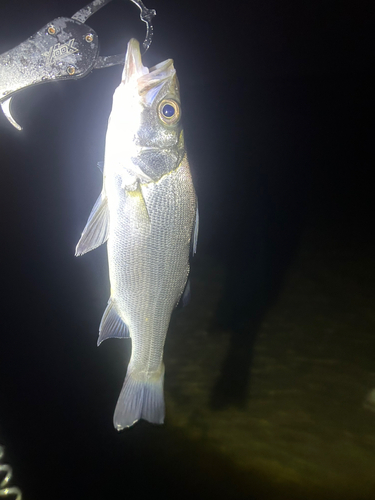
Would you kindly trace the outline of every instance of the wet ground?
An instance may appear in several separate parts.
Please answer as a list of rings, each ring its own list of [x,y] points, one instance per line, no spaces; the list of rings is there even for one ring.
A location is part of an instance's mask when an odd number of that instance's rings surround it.
[[[15,338],[9,345],[8,356],[2,355],[3,398],[1,408],[2,433],[7,449],[7,458],[14,468],[14,483],[22,488],[25,499],[145,498],[157,491],[165,498],[308,499],[375,499],[375,405],[368,398],[375,386],[374,290],[374,257],[369,245],[354,238],[328,231],[308,229],[302,236],[291,264],[287,267],[277,295],[256,324],[251,315],[233,328],[228,327],[228,314],[222,302],[228,282],[223,262],[203,253],[194,263],[192,277],[193,297],[188,307],[177,311],[172,320],[165,351],[166,376],[165,385],[167,414],[165,425],[160,427],[141,422],[129,430],[119,434],[112,427],[112,412],[125,371],[124,355],[129,355],[129,344],[116,340],[103,344],[99,350],[81,332],[95,330],[92,306],[80,311],[81,319],[65,317],[51,303],[35,305],[46,298],[36,290],[30,301],[30,316],[40,325],[44,343],[32,342],[21,347]],[[63,331],[70,333],[64,340]]]
[[[225,270],[211,262],[199,261],[194,268],[193,288],[196,292],[190,310],[180,316],[174,321],[167,345],[167,378],[166,383],[168,424],[177,427],[200,447],[208,447],[248,475],[248,493],[270,498],[295,496],[299,498],[375,498],[375,407],[365,401],[375,384],[375,347],[374,324],[375,298],[372,285],[374,278],[374,258],[372,252],[359,248],[356,241],[342,241],[342,236],[310,230],[303,237],[293,263],[287,271],[282,289],[276,301],[264,316],[249,353],[251,319],[241,333],[242,340],[233,341],[238,334],[229,329],[212,329],[213,319],[223,286]],[[223,469],[218,476],[225,482],[226,475]],[[232,371],[227,367],[229,355]]]

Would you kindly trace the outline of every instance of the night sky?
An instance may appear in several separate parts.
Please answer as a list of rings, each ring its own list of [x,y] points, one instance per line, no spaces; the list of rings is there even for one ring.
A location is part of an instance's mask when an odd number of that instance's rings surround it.
[[[374,144],[373,2],[252,0],[236,2],[146,0],[147,7],[157,9],[153,42],[143,61],[148,67],[172,57],[180,82],[185,138],[199,201],[201,222],[197,258],[217,261],[226,271],[226,284],[216,322],[239,328],[245,316],[257,323],[268,306],[275,301],[303,234],[311,230],[327,235],[368,254],[374,246],[372,169]],[[126,433],[119,434],[112,428],[112,414],[125,371],[124,350],[118,340],[96,348],[97,329],[110,292],[104,246],[78,259],[73,251],[101,187],[101,173],[95,165],[103,160],[105,135],[113,92],[118,84],[122,66],[95,71],[79,81],[51,83],[24,90],[14,97],[13,114],[24,130],[18,133],[0,113],[1,225],[0,442],[6,444],[8,460],[15,470],[15,481],[24,491],[24,499],[144,498],[159,491],[166,498],[213,498],[225,495],[219,486],[206,495],[193,465],[197,459],[194,448],[185,447],[189,466],[176,464],[180,437],[142,422]],[[16,46],[57,16],[71,16],[85,4],[76,0],[28,1],[14,0],[2,2],[0,21],[0,54]],[[114,0],[86,22],[98,33],[103,55],[122,53],[131,36],[143,41],[145,30],[136,7],[130,1]]]

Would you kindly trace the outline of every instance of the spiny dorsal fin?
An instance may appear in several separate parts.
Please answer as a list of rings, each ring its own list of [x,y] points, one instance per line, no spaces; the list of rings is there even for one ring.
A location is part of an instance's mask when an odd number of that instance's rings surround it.
[[[197,200],[196,215],[195,220],[192,237],[192,245],[191,252],[192,256],[194,256],[196,252],[197,246],[198,237],[199,227],[199,217],[198,202]]]

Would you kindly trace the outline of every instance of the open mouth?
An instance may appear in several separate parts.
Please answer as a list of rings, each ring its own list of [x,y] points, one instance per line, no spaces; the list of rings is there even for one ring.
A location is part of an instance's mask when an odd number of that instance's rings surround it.
[[[149,69],[142,64],[142,59],[139,42],[135,39],[131,39],[128,44],[123,74],[122,77],[122,83],[126,84],[136,80],[137,82],[139,94],[143,94],[155,87],[158,87],[168,80],[175,78],[176,73],[172,59],[168,59],[154,66]]]

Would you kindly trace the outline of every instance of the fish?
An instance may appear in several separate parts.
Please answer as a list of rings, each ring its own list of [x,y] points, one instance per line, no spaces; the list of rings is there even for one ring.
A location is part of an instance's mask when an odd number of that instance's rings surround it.
[[[143,419],[154,424],[163,424],[165,419],[163,350],[172,312],[178,304],[186,304],[190,293],[190,257],[196,253],[199,221],[198,204],[186,151],[181,120],[181,106],[178,80],[173,60],[168,59],[149,69],[143,65],[138,40],[132,39],[128,42],[121,82],[115,91],[106,134],[102,190],[93,208],[76,248],[76,256],[82,255],[107,242],[107,249],[110,284],[110,297],[99,327],[98,345],[108,338],[131,338],[132,349],[125,380],[118,399],[113,418],[114,428],[120,431]]]

